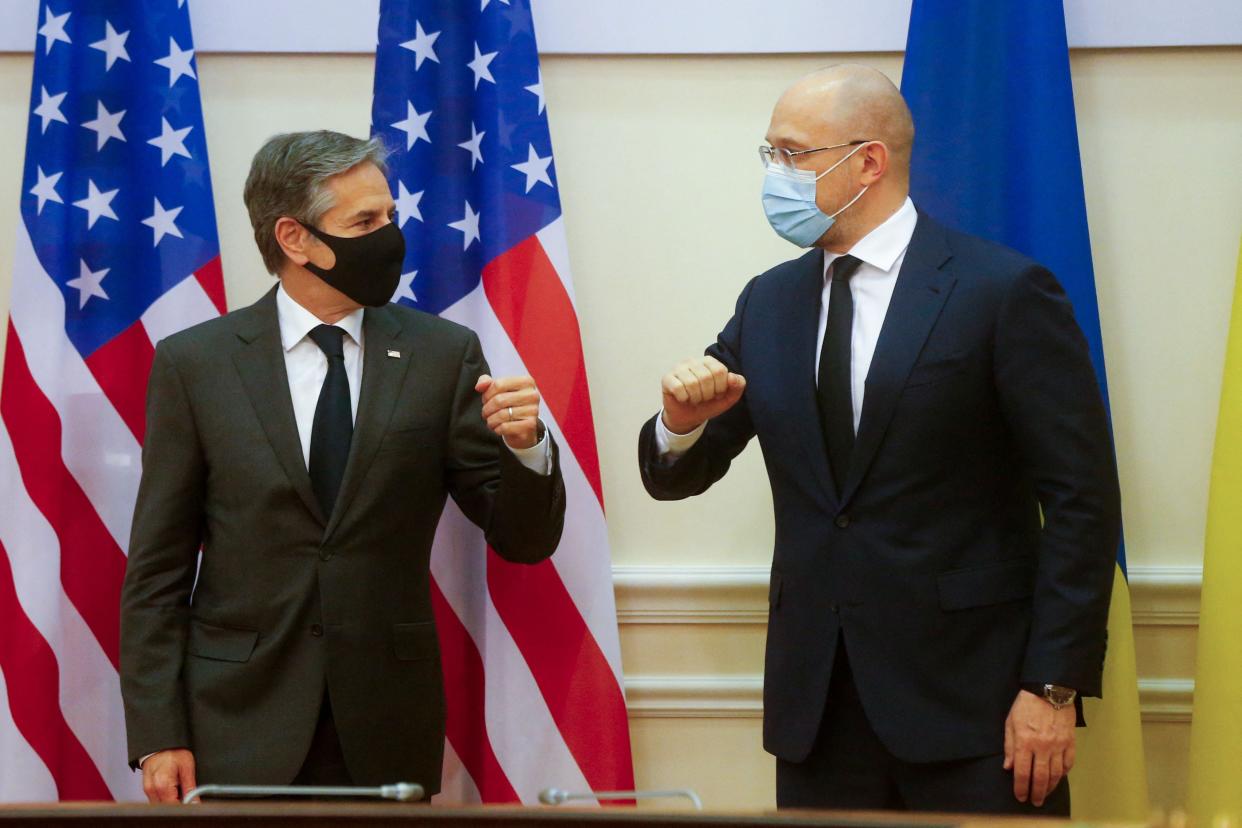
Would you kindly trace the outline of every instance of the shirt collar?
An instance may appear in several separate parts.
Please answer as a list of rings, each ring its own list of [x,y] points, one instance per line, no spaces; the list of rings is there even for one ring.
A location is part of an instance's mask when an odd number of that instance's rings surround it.
[[[312,329],[324,323],[312,313],[290,297],[280,283],[277,289],[276,301],[281,338],[284,350],[288,352],[302,341]],[[360,307],[333,324],[343,329],[355,343],[361,345],[361,334],[364,310]]]
[[[850,249],[849,254],[887,274],[908,247],[913,235],[918,216],[912,201],[908,196],[901,207],[887,219],[860,240]],[[841,255],[825,251],[824,260],[825,279],[833,261]]]

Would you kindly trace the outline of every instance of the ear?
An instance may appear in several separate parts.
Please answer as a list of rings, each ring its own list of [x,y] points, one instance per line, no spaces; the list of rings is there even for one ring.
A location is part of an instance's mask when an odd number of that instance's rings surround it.
[[[863,168],[860,183],[865,186],[870,186],[877,182],[886,174],[890,159],[890,152],[886,145],[879,141],[873,141],[862,148],[859,153],[863,160]]]
[[[289,217],[282,217],[277,220],[274,230],[275,237],[287,257],[296,264],[303,267],[310,259],[306,252],[316,239],[297,221]]]

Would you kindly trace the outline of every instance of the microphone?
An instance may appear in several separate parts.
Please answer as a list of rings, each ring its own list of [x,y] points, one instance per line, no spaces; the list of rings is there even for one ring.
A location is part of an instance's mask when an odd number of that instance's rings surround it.
[[[611,791],[585,792],[572,792],[552,787],[541,790],[538,796],[540,802],[545,805],[559,805],[572,800],[590,801],[668,798],[685,798],[690,800],[696,810],[703,811],[702,801],[696,792],[690,789]]]
[[[399,801],[414,801],[422,799],[426,792],[420,784],[402,782],[378,787],[285,786],[218,785],[212,784],[197,786],[186,793],[182,800],[183,805],[205,795],[225,797],[270,797],[293,796],[378,798]]]

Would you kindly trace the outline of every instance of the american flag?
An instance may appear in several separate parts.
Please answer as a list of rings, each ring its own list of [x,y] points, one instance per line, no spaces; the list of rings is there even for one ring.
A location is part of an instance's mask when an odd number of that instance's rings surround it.
[[[480,532],[449,503],[432,555],[433,597],[442,644],[447,700],[447,743],[443,798],[449,801],[530,802],[548,785],[577,791],[631,789],[633,777],[598,456],[530,6],[528,0],[382,0],[371,128],[395,150],[389,176],[408,247],[396,300],[467,325],[479,334],[494,375],[530,374],[542,392],[545,424],[560,445],[568,506],[563,540],[553,559],[533,567],[508,564],[488,549]]]
[[[183,0],[48,0],[40,5],[10,313],[0,390],[0,740],[0,800],[140,799],[140,780],[128,767],[117,667],[119,598],[140,467],[146,381],[157,340],[225,311],[225,301],[189,15]]]

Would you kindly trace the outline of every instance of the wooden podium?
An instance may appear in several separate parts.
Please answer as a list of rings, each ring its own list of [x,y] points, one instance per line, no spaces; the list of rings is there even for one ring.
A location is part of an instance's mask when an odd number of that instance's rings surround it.
[[[0,827],[69,828],[136,826],[140,828],[205,828],[241,825],[250,828],[354,828],[401,825],[434,828],[567,828],[578,826],[606,828],[797,828],[804,826],[828,826],[834,828],[1062,828],[1071,824],[1053,820],[971,816],[799,811],[713,812],[642,809],[629,807],[597,808],[497,806],[477,807],[439,807],[388,803],[242,802],[219,802],[190,805],[102,804],[39,804],[0,806]]]

